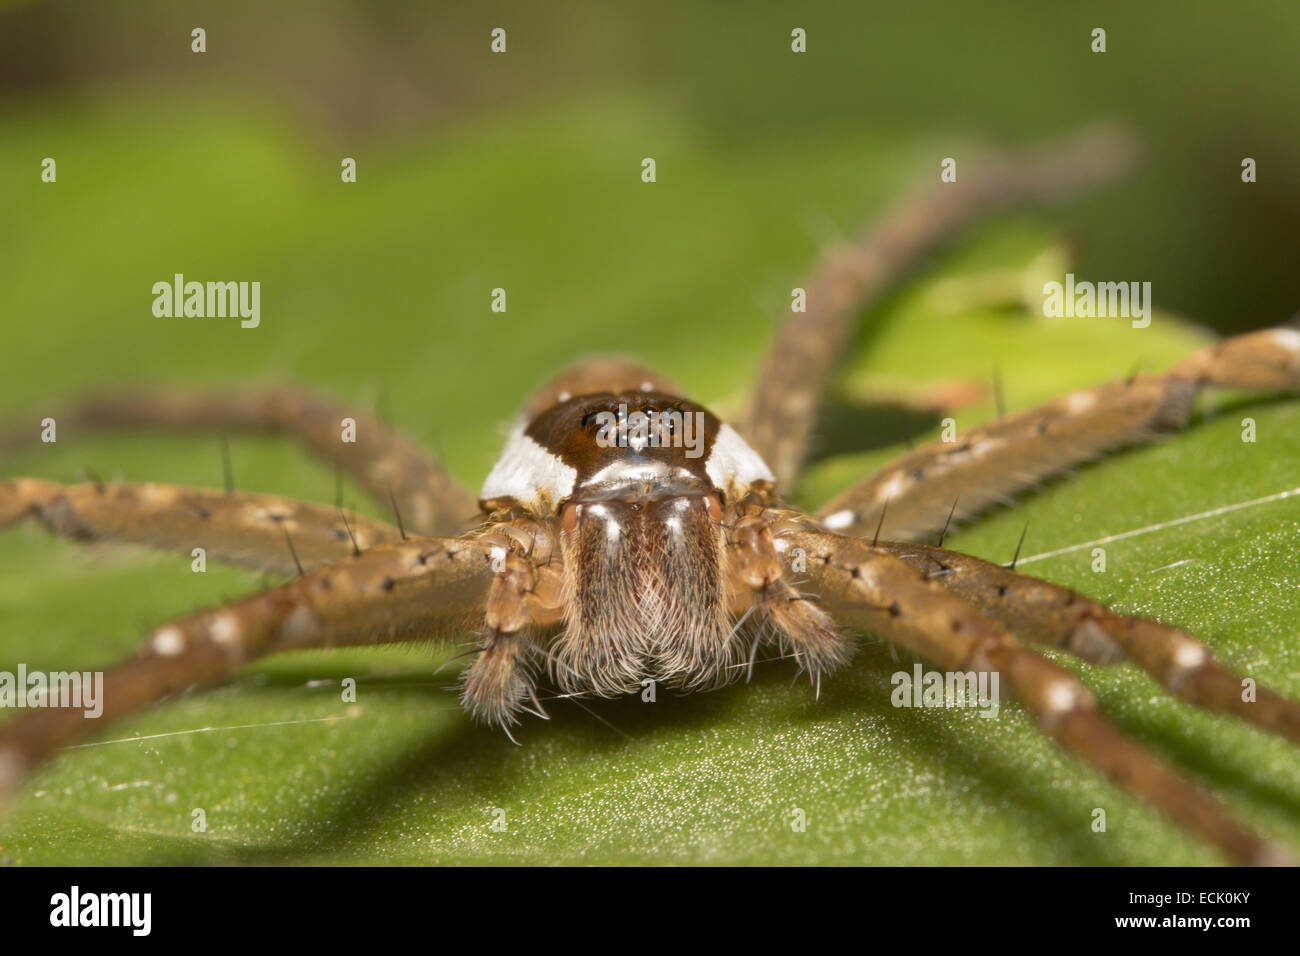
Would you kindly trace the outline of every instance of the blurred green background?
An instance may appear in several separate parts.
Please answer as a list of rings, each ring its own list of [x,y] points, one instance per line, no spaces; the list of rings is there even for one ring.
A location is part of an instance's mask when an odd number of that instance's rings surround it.
[[[1127,118],[1147,137],[1151,152],[1145,176],[1062,220],[1086,238],[1084,267],[1106,273],[1134,273],[1152,281],[1164,306],[1226,329],[1264,325],[1294,314],[1300,280],[1286,252],[1300,203],[1294,118],[1300,111],[1294,52],[1300,37],[1300,10],[1293,2],[1256,0],[1229,10],[1213,2],[1092,3],[1084,7],[1024,2],[902,4],[865,2],[617,3],[230,2],[177,5],[165,1],[15,3],[0,25],[0,93],[7,108],[21,112],[72,103],[101,116],[120,108],[156,127],[160,150],[176,140],[174,123],[210,110],[194,101],[205,94],[229,112],[264,111],[328,171],[339,153],[367,159],[401,147],[435,151],[439,137],[478,122],[507,127],[552,108],[604,99],[618,116],[645,123],[644,152],[665,149],[665,139],[685,135],[733,169],[782,149],[793,163],[823,143],[870,132],[895,143],[933,136],[941,150],[974,135],[999,142],[1039,137],[1099,116]],[[509,53],[488,54],[488,31],[495,24],[509,28]],[[853,184],[843,183],[831,218],[855,214]],[[1238,170],[1243,155],[1259,161],[1259,183],[1243,189]],[[796,211],[816,206],[798,193],[770,195],[770,203]],[[203,57],[189,52],[188,31],[200,24],[212,40]],[[788,35],[795,24],[809,31],[809,53],[791,56]],[[579,217],[557,226],[556,241],[570,241],[588,225]],[[1090,30],[1108,29],[1108,52],[1090,53]],[[594,165],[620,152],[613,142],[586,158]],[[558,183],[546,191],[578,207],[585,196],[563,196]],[[680,183],[692,170],[668,168],[664,180]],[[159,93],[180,93],[180,103],[157,103]],[[302,181],[320,181],[304,167]]]
[[[1094,119],[1127,119],[1147,141],[1146,165],[1128,181],[1082,201],[990,224],[871,314],[838,385],[823,454],[797,498],[812,505],[937,425],[939,411],[922,400],[945,383],[978,383],[961,425],[994,413],[987,384],[996,366],[1012,409],[1142,366],[1163,368],[1209,337],[1197,324],[1228,333],[1286,321],[1300,302],[1291,235],[1300,201],[1295,4],[1093,4],[1085,11],[1044,4],[684,4],[0,3],[0,414],[9,422],[95,385],[300,380],[384,412],[476,487],[498,451],[504,424],[530,389],[581,353],[631,351],[724,412],[737,412],[793,285],[822,251],[936,173],[940,157],[1062,133]],[[769,665],[754,686],[645,706],[634,700],[556,707],[552,724],[526,727],[522,751],[466,721],[425,648],[272,660],[213,696],[188,698],[106,732],[116,743],[65,755],[40,774],[0,829],[0,858],[23,862],[1212,862],[1213,855],[1051,748],[1014,709],[1002,720],[889,708],[890,652],[870,641],[818,706],[786,664]],[[1104,579],[1079,558],[1043,560],[1033,571],[1204,633],[1227,657],[1280,688],[1300,691],[1300,579],[1286,558],[1300,529],[1300,499],[1289,498],[1117,546]],[[1005,561],[1025,520],[1036,553],[1274,493],[1300,483],[1296,403],[1252,403],[1261,441],[1243,446],[1231,401],[1186,437],[1100,465],[952,538],[955,545]],[[0,664],[98,667],[132,650],[145,628],[268,582],[224,568],[191,575],[187,558],[86,552],[28,526],[0,535]],[[1300,764],[1285,745],[1165,700],[1146,677],[1116,670],[1092,682],[1125,727],[1226,793],[1242,815],[1300,845]],[[82,438],[8,454],[0,471],[73,481],[83,474],[219,486],[222,466],[215,436]],[[1012,300],[1046,260],[1088,278],[1152,281],[1158,320],[1143,332],[1089,320],[1045,322]],[[262,282],[262,327],[243,331],[235,320],[154,318],[151,285],[174,275]],[[239,486],[332,502],[334,475],[278,442],[237,437],[230,445]],[[317,683],[359,676],[359,710]],[[1094,806],[1112,808],[1113,834],[1099,839],[1086,828]],[[487,831],[492,807],[507,808],[513,830]],[[1259,183],[1240,183],[1241,157],[1259,161]],[[508,53],[489,53],[489,30],[507,28]],[[791,806],[810,812],[809,833],[790,831]],[[358,183],[339,182],[343,156],[358,160]],[[788,50],[794,26],[808,30],[808,54]],[[191,808],[206,807],[211,830],[192,833]],[[1108,30],[1108,53],[1089,52],[1094,26]],[[657,159],[658,183],[640,182],[642,157]],[[58,183],[39,181],[45,156],[58,160]],[[207,53],[189,51],[193,27],[207,29]],[[508,312],[489,311],[494,287],[508,290]],[[385,516],[347,486],[348,504]]]

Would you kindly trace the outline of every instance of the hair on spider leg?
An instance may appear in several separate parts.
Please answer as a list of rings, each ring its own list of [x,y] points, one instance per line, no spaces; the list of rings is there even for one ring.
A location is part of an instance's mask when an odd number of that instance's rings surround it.
[[[530,684],[528,688],[528,694],[534,706],[531,708],[521,704],[519,709],[545,720],[550,720],[551,718],[542,705],[536,693],[535,687]]]
[[[1028,521],[1023,528],[1011,562],[1007,567],[1010,570],[1014,571],[1018,562],[1027,531],[1028,525]]]
[[[291,539],[287,526],[282,526],[286,543],[293,559],[300,578],[305,574],[304,569]]]
[[[750,683],[753,675],[753,668],[758,663],[775,663],[786,660],[802,661],[799,652],[787,643],[787,638],[776,624],[769,620],[765,620],[751,649],[750,659],[745,665],[733,665],[747,667],[746,683]],[[770,639],[765,632],[768,624],[771,624],[777,647],[777,656],[771,658],[757,659],[757,650],[761,643]],[[802,665],[791,683],[791,687],[803,670]]]
[[[739,632],[749,618],[760,605],[756,600],[736,622],[727,636],[723,641],[720,649],[724,652],[730,642]]]
[[[543,656],[547,660],[549,664],[559,666],[565,670],[576,679],[581,679],[581,675],[565,662],[554,654],[547,648],[538,644],[533,644],[532,649]]]
[[[814,593],[807,593],[801,592],[786,598],[790,601],[807,601],[815,604],[824,602],[822,596]],[[787,582],[792,588],[796,588],[807,583],[811,582],[812,578],[804,578]]]
[[[880,516],[872,540],[872,546],[875,547],[878,543],[883,524],[888,508],[890,499],[887,497],[882,505]]]
[[[937,558],[931,558],[927,556],[927,560],[932,561],[937,566],[937,570],[924,572],[924,578],[927,580],[953,574],[955,570],[950,566],[945,564]]]
[[[591,708],[584,704],[581,700],[576,697],[569,698],[569,700],[609,729],[629,741],[634,739],[633,735],[627,733]]]
[[[767,658],[758,658],[755,656],[751,663],[750,661],[735,663],[726,665],[727,670],[748,669],[757,664],[776,663],[785,660],[793,659],[794,654],[782,654],[775,657]],[[746,682],[748,684],[750,675],[747,674]]]
[[[557,692],[544,698],[548,700],[559,701],[568,701],[574,704],[608,728],[628,740],[633,740],[633,737],[590,708],[583,704],[580,698],[585,695],[581,692]],[[549,716],[544,718],[550,720]]]
[[[401,539],[404,541],[408,539],[400,512],[391,483],[388,488],[390,502],[396,521]]]
[[[339,505],[339,512],[344,524],[347,535],[352,545],[354,557],[359,557],[362,552],[358,544],[357,538],[353,532],[346,513],[343,508]]]
[[[793,688],[800,678],[804,674],[806,669],[803,666],[797,652],[786,656],[793,657],[800,666],[796,669],[796,673],[789,683],[788,687]],[[809,670],[808,672],[811,679],[811,671]]]
[[[758,649],[763,640],[768,621],[763,619],[755,634],[749,657],[745,679],[747,684],[751,682],[756,661]]]
[[[455,661],[480,653],[484,649],[476,643],[466,650],[451,656],[442,661],[434,670],[433,676],[437,676],[446,667]]]
[[[810,666],[805,660],[805,653],[793,648],[790,653],[776,659],[793,659],[797,665],[796,672],[789,685],[792,688],[802,675],[806,674],[810,682],[810,686],[814,691],[814,701],[820,701],[821,676],[824,669],[818,666]]]
[[[959,498],[959,495],[954,501],[943,527],[939,535],[938,542],[938,547],[942,548],[951,524]]]

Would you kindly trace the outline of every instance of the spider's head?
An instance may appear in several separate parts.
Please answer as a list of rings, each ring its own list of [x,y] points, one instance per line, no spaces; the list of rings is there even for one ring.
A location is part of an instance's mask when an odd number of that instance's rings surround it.
[[[642,389],[571,396],[561,391],[556,402],[529,420],[516,423],[502,455],[485,482],[479,498],[485,512],[516,507],[543,519],[557,516],[572,502],[670,498],[685,494],[713,500],[715,509],[755,492],[770,493],[774,480],[770,469],[736,432],[701,405],[654,388],[649,380]]]
[[[718,683],[735,676],[741,641],[727,642],[731,627],[726,588],[724,512],[747,495],[771,491],[772,472],[738,434],[699,404],[652,388],[566,396],[514,430],[502,457],[486,481],[481,497],[486,511],[514,508],[552,522],[560,539],[568,601],[564,631],[552,647],[557,679],[569,690],[610,695],[637,689],[645,679],[692,687]]]

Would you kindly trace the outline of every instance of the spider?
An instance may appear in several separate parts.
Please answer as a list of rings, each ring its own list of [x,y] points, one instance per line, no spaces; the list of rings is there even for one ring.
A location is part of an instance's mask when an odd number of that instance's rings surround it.
[[[392,524],[276,496],[155,484],[61,484],[33,477],[0,481],[0,527],[31,517],[73,539],[143,543],[291,575],[285,584],[157,626],[136,655],[106,672],[101,722],[70,706],[32,710],[0,727],[0,797],[58,748],[180,691],[219,684],[254,659],[275,653],[476,633],[475,657],[462,676],[461,701],[472,717],[510,732],[523,713],[546,716],[535,687],[542,672],[568,694],[611,696],[639,691],[647,681],[691,691],[721,686],[751,669],[760,645],[773,642],[796,660],[815,688],[850,658],[853,631],[871,632],[952,672],[993,673],[1060,747],[1096,767],[1238,863],[1276,862],[1288,858],[1161,759],[1121,733],[1099,713],[1081,681],[1028,645],[1055,647],[1096,665],[1131,660],[1180,697],[1300,742],[1300,706],[1263,689],[1244,700],[1241,677],[1216,661],[1205,644],[1169,625],[1116,612],[1076,592],[942,547],[950,522],[972,516],[1078,463],[1187,424],[1199,391],[1211,385],[1285,392],[1300,390],[1300,331],[1280,328],[1234,337],[1194,354],[1167,372],[1097,386],[910,451],[808,515],[784,505],[779,492],[796,482],[827,383],[857,314],[915,259],[991,209],[1063,196],[1119,171],[1125,150],[1103,135],[1053,148],[987,159],[961,181],[906,202],[858,240],[832,253],[808,283],[808,310],[791,314],[775,338],[744,422],[735,429],[683,395],[671,381],[627,358],[599,356],[578,362],[533,395],[512,427],[503,453],[474,501],[433,458],[379,421],[299,388],[277,386],[223,393],[159,390],[107,394],[73,405],[57,416],[61,429],[138,426],[286,432],[348,473],[395,512]],[[340,424],[350,419],[355,441],[340,440]]]

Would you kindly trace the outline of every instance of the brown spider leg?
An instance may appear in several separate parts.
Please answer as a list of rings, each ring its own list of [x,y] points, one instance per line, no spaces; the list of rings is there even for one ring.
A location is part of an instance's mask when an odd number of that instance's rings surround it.
[[[193,613],[154,629],[138,653],[104,673],[102,717],[88,719],[80,708],[47,708],[29,711],[0,727],[0,799],[20,782],[23,775],[59,748],[97,732],[113,722],[187,689],[220,683],[257,658],[278,652],[436,638],[472,628],[477,625],[492,576],[491,552],[506,540],[499,534],[486,533],[478,537],[451,539],[424,538],[377,547],[353,558],[315,570],[291,582],[218,607]]]
[[[810,680],[816,688],[823,674],[829,674],[849,660],[852,648],[831,616],[787,581],[766,514],[760,512],[740,517],[730,528],[727,552],[728,591],[733,615],[740,619],[758,608],[775,625],[778,640],[788,642],[800,667],[808,673]],[[750,671],[762,632],[760,618],[749,665]]]
[[[798,547],[807,553],[811,585],[840,620],[875,633],[951,672],[997,672],[1013,694],[1032,714],[1043,731],[1064,749],[1078,756],[1197,835],[1216,846],[1237,864],[1285,863],[1284,854],[1236,820],[1222,804],[1185,780],[1171,765],[1124,735],[1096,711],[1092,695],[1070,672],[1018,644],[991,619],[949,591],[936,580],[880,548],[828,532],[805,530],[805,522],[783,522],[774,535],[785,552]]]
[[[501,727],[509,735],[509,727],[518,722],[517,712],[526,708],[524,701],[536,699],[531,670],[540,650],[533,640],[539,631],[552,627],[561,620],[563,612],[563,579],[559,567],[549,563],[550,550],[553,546],[549,534],[539,523],[534,526],[535,540],[543,540],[541,552],[548,560],[539,560],[537,547],[522,548],[516,539],[508,549],[500,549],[493,554],[496,571],[487,595],[485,618],[487,633],[475,662],[465,671],[461,698],[463,706],[477,721]]]
[[[962,230],[990,213],[1025,204],[1063,199],[1079,191],[1115,179],[1130,167],[1135,150],[1130,138],[1113,129],[1091,129],[1043,149],[965,159],[959,181],[941,184],[905,201],[851,244],[835,250],[805,283],[808,311],[789,314],[773,342],[753,394],[744,436],[775,472],[777,488],[794,488],[827,384],[844,351],[857,317],[930,252],[952,240]]]
[[[39,479],[21,478],[0,481],[0,529],[27,517],[36,518],[56,535],[80,541],[140,544],[189,555],[196,548],[203,548],[209,558],[259,570],[288,574],[346,558],[355,551],[400,540],[400,530],[353,513],[345,515],[336,509],[276,496],[192,488],[166,484],[93,483],[68,486]]]
[[[1022,639],[1061,648],[1089,662],[1104,665],[1131,659],[1176,696],[1202,708],[1229,713],[1300,744],[1300,705],[1261,687],[1243,700],[1243,678],[1215,660],[1207,646],[1181,630],[1149,619],[1118,614],[1074,591],[970,556],[925,545],[880,543],[880,548],[908,562]]]
[[[1166,375],[1138,377],[1078,391],[1028,411],[1005,417],[960,433],[956,443],[933,442],[907,452],[820,508],[816,514],[826,527],[845,534],[862,536],[875,527],[885,501],[889,501],[882,534],[888,540],[906,541],[941,527],[956,500],[956,521],[973,516],[1056,473],[1118,448],[1148,441],[1164,430],[1185,427],[1200,389],[1207,386],[1228,386],[1284,393],[1300,390],[1300,331],[1278,328],[1234,337],[1195,353]]]
[[[305,447],[353,476],[384,509],[395,503],[407,528],[419,534],[456,534],[479,512],[474,499],[432,456],[370,414],[297,387],[276,385],[228,392],[164,389],[118,392],[88,398],[51,415],[58,424],[61,439],[96,429],[149,428],[285,433],[295,437]],[[37,433],[34,427],[11,427],[0,432],[0,448],[20,445]],[[343,442],[343,419],[355,421],[355,442]]]

